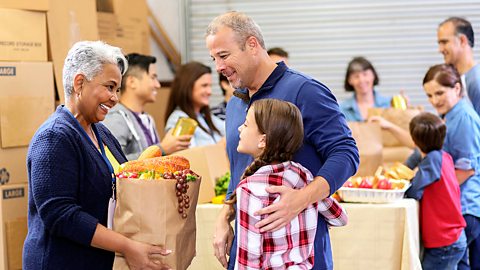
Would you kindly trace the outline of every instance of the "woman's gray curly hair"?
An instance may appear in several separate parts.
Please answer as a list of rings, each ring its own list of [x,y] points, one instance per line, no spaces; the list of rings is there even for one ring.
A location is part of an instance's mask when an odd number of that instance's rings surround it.
[[[118,66],[122,75],[124,75],[128,67],[128,63],[120,48],[109,45],[102,41],[82,41],[75,43],[69,51],[65,60],[63,70],[63,80],[65,99],[68,101],[73,92],[73,85],[74,77],[78,74],[82,74],[89,80],[91,80],[102,71],[104,64],[113,64]]]

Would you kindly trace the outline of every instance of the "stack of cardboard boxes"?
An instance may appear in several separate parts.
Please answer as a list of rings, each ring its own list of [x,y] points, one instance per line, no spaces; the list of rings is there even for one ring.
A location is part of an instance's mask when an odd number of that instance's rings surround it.
[[[48,0],[0,0],[0,65],[0,211],[0,269],[21,269],[22,249],[27,230],[27,181],[26,158],[29,142],[36,130],[54,110],[54,91],[52,66],[47,57],[47,28],[46,15],[49,5]]]

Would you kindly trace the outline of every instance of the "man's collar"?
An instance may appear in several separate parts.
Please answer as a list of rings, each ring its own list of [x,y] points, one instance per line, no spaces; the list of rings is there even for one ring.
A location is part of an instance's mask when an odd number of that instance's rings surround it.
[[[263,84],[257,92],[263,91],[267,91],[273,88],[276,84],[278,80],[282,77],[284,73],[288,68],[285,64],[284,62],[279,62],[276,67]],[[246,102],[249,102],[250,100],[248,89],[244,88],[240,88],[242,89],[236,89],[233,94],[235,96],[241,99]]]

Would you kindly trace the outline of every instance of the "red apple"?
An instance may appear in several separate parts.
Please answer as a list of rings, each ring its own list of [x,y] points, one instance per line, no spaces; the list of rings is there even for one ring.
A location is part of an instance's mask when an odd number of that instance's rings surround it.
[[[384,178],[380,180],[379,180],[377,185],[377,189],[389,190],[392,189],[392,184],[389,180],[389,179]]]
[[[372,180],[370,178],[366,177],[365,178],[364,177],[360,183],[359,188],[364,188],[371,189],[373,187]]]
[[[355,185],[351,182],[353,181],[347,180],[343,185],[343,187],[354,188],[355,188]]]

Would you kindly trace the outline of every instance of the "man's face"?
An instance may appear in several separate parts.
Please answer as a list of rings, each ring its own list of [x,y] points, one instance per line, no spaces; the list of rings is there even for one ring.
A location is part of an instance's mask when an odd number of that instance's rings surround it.
[[[254,79],[252,74],[255,72],[255,66],[252,62],[252,55],[250,54],[248,49],[242,49],[237,42],[234,31],[227,27],[220,27],[216,34],[207,36],[206,41],[207,47],[212,58],[215,63],[217,72],[221,73],[226,76],[231,85],[235,88],[248,88]]]
[[[460,37],[455,34],[455,29],[453,23],[447,22],[439,27],[437,33],[437,40],[439,48],[439,52],[443,54],[445,63],[448,64],[456,65],[461,57],[462,49]]]
[[[150,64],[149,67],[148,73],[144,72],[141,74],[141,78],[139,79],[138,84],[137,96],[143,100],[147,103],[151,103],[156,101],[156,97],[157,93],[161,86],[158,80],[157,70],[155,64]]]

